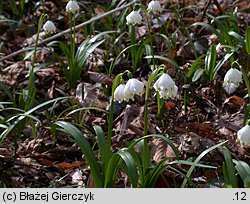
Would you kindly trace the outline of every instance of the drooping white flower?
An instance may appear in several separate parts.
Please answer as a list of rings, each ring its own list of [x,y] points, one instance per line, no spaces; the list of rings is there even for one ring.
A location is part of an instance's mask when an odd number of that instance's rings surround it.
[[[72,0],[71,0],[67,3],[66,7],[66,11],[68,12],[75,13],[80,9],[78,3],[76,1]]]
[[[132,11],[126,18],[128,26],[129,25],[133,24],[132,25],[140,24],[142,20],[142,16],[140,15],[139,11]]]
[[[144,84],[138,80],[134,78],[130,79],[129,79],[125,86],[124,91],[124,100],[128,101],[129,99],[133,99],[135,94],[142,96],[141,95],[143,94],[144,90]]]
[[[230,94],[234,92],[242,81],[242,74],[238,69],[232,68],[228,70],[224,78],[223,86],[227,93]]]
[[[56,27],[52,21],[48,20],[43,26],[43,30],[48,33],[52,33],[56,32]]]
[[[248,124],[246,125],[242,128],[239,130],[238,129],[237,135],[237,139],[240,141],[241,145],[245,146],[246,145],[250,145],[250,125]]]
[[[224,78],[224,82],[226,81],[231,82],[237,85],[241,82],[242,82],[242,74],[239,70],[234,68],[230,68],[227,72]]]
[[[163,73],[155,83],[153,86],[155,90],[159,92],[161,98],[167,99],[168,98],[172,98],[172,100],[176,96],[178,91],[178,87],[175,84],[175,83],[169,75],[165,73]]]
[[[121,85],[117,86],[114,92],[114,100],[118,101],[119,103],[123,101],[124,99],[124,94],[125,84],[119,84]]]
[[[163,73],[158,79],[153,86],[154,87],[156,91],[168,91],[168,89],[175,85],[175,83],[169,75],[165,73]]]
[[[151,12],[155,13],[159,12],[159,14],[162,10],[160,3],[158,1],[154,1],[154,0],[150,2],[149,1],[148,7],[148,11]]]

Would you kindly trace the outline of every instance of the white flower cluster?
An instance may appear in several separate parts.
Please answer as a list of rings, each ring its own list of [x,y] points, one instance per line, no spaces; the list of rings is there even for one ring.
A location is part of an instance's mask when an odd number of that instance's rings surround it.
[[[248,124],[246,125],[237,132],[237,139],[238,139],[242,146],[249,145],[250,145],[250,125]]]
[[[133,25],[140,24],[142,20],[142,17],[139,11],[135,11],[133,10],[126,18],[128,26],[129,25]],[[154,13],[154,14],[156,13],[160,13],[162,10],[160,3],[157,1],[153,1],[155,0],[151,1],[148,5],[148,11]]]
[[[72,0],[71,0],[67,3],[66,7],[66,11],[68,12],[75,13],[80,9],[78,3],[76,1]]]
[[[71,0],[67,3],[66,7],[66,11],[68,12],[75,13],[80,9],[78,3],[76,1],[72,0]],[[52,33],[56,32],[56,27],[52,21],[48,20],[43,26],[43,30],[47,33]]]
[[[232,68],[228,70],[224,78],[223,86],[227,93],[230,94],[234,92],[242,81],[242,74],[238,69]]]
[[[155,90],[159,92],[160,98],[164,98],[165,99],[169,98],[174,99],[177,94],[178,88],[175,84],[175,83],[172,79],[168,74],[164,73],[159,78],[155,83],[153,87],[154,87]]]
[[[115,89],[114,94],[114,100],[119,102],[119,103],[125,100],[125,101],[129,101],[129,99],[134,99],[134,95],[136,94],[142,96],[142,95],[144,91],[144,84],[133,77],[131,80],[130,78],[126,84],[121,84]],[[160,98],[164,98],[165,99],[169,98],[173,99],[175,98],[177,94],[178,88],[175,84],[175,83],[169,75],[164,73],[159,78],[155,83],[153,87],[160,94]]]
[[[56,32],[56,27],[52,21],[48,20],[43,26],[43,30],[47,33],[52,33]]]
[[[134,78],[130,79],[129,79],[125,86],[125,84],[121,84],[115,89],[114,94],[114,99],[119,102],[120,102],[124,101],[122,100],[129,101],[129,99],[134,99],[134,95],[136,94],[142,96],[142,95],[144,91],[144,84],[138,80]]]

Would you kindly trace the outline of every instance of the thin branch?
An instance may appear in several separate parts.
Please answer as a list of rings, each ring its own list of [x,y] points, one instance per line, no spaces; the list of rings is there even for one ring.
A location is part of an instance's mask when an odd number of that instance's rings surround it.
[[[202,21],[206,14],[206,12],[208,8],[211,3],[212,0],[209,0],[205,6],[201,19],[201,21]]]
[[[124,9],[133,5],[137,3],[140,3],[140,0],[133,0],[133,1],[120,7],[114,9],[102,14],[92,18],[91,19],[80,24],[75,27],[75,29],[77,29],[81,28],[81,27],[89,24],[105,17],[111,14]],[[53,40],[70,32],[70,28],[59,33],[45,39],[39,42],[38,45],[40,45],[48,42]],[[10,54],[1,58],[0,57],[0,62],[4,60],[8,59],[21,53],[34,46],[34,44],[31,44],[33,45],[28,46]]]

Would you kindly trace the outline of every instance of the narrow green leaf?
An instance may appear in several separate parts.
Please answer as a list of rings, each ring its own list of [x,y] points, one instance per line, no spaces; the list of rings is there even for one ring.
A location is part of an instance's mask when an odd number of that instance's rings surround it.
[[[116,153],[122,158],[126,165],[128,170],[128,176],[131,182],[133,187],[138,187],[138,178],[136,166],[135,162],[133,158],[129,152],[122,150],[121,150]]]
[[[83,135],[78,128],[77,128],[73,125],[67,122],[63,121],[58,121],[53,124],[57,125],[63,129],[60,129],[60,130],[72,136],[74,139],[76,143],[80,148],[84,155],[90,167],[91,173],[92,173],[95,184],[95,187],[102,187],[103,185],[101,177],[100,171],[96,158],[90,145],[86,138]]]
[[[105,170],[106,164],[105,165],[106,157],[105,159],[106,155],[106,144],[105,135],[101,127],[96,125],[96,126],[93,127],[97,136],[98,147],[99,147],[101,158],[102,164],[102,168]],[[105,173],[105,172],[104,170],[104,175]]]
[[[115,181],[114,181],[117,175],[118,170],[122,163],[121,157],[117,154],[113,154],[110,158],[108,164],[106,172],[104,184],[104,188],[113,187]]]
[[[189,71],[188,72],[187,77],[190,78],[191,78],[197,69],[200,68],[201,64],[201,59],[205,57],[207,55],[204,54],[200,56],[193,62],[191,67]]]
[[[165,142],[171,147],[175,154],[177,161],[179,158],[179,153],[177,149],[173,143],[167,138],[162,135],[156,134],[150,134],[152,135],[147,135],[140,138],[134,141],[129,145],[128,150],[129,152],[130,150],[130,149],[134,148],[134,146],[142,140],[144,140],[146,138],[154,137],[159,138],[163,140]]]
[[[231,52],[226,54],[216,65],[214,69],[213,76],[214,79],[217,73],[225,62],[234,54],[234,51]]]
[[[249,56],[250,52],[250,26],[248,26],[246,30],[246,34],[245,38],[246,44],[246,50]]]
[[[147,56],[144,58],[149,59],[153,58],[163,60],[168,62],[174,66],[177,70],[180,70],[180,66],[175,62],[166,57],[161,56],[157,55],[153,55],[155,56]]]
[[[208,74],[210,82],[211,81],[213,80],[213,76],[215,68],[216,58],[217,53],[215,45],[212,45],[205,59],[205,69],[207,74]]]
[[[235,168],[239,174],[241,178],[244,183],[244,187],[246,188],[250,188],[250,168],[248,164],[246,162],[242,161],[233,160],[233,161],[236,165]]]
[[[13,129],[17,124],[29,115],[40,108],[41,108],[51,103],[58,102],[56,101],[62,100],[67,98],[69,97],[58,97],[60,98],[53,99],[40,104],[27,111],[16,119],[8,128],[8,129],[5,130],[1,133],[0,138],[0,143],[2,142]]]
[[[228,184],[232,186],[233,188],[237,188],[238,187],[236,174],[235,173],[235,167],[234,167],[231,155],[229,151],[226,147],[223,147],[223,152],[225,160],[225,165],[226,169],[229,182]]]
[[[211,147],[205,150],[195,159],[194,163],[189,169],[186,175],[186,177],[183,182],[181,186],[183,188],[185,187],[188,180],[187,178],[191,178],[190,177],[192,173],[195,168],[195,164],[199,164],[198,163],[206,154],[222,145],[226,143],[228,141],[223,141],[225,142],[222,142]]]
[[[217,36],[222,43],[223,45],[224,43],[224,39],[220,33],[212,26],[207,23],[203,22],[197,22],[191,25],[194,26],[201,26],[206,28],[212,32],[216,35],[217,35]]]
[[[204,69],[200,68],[198,68],[195,72],[192,78],[192,82],[196,82],[203,74],[204,73]]]
[[[239,43],[240,43],[243,48],[244,46],[245,48],[246,44],[244,40],[241,36],[242,35],[240,35],[234,31],[230,31],[227,33],[231,36],[232,36],[237,39]]]

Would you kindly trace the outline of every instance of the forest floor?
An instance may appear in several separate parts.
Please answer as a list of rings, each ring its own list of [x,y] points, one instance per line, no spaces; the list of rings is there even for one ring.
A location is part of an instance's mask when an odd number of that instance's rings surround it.
[[[129,35],[125,32],[123,40],[114,51],[109,49],[112,45],[112,38],[107,38],[104,44],[95,49],[85,65],[78,84],[84,83],[84,97],[81,96],[80,86],[69,87],[60,66],[50,51],[42,50],[37,53],[36,67],[41,66],[35,73],[35,93],[33,107],[50,100],[65,96],[71,98],[61,100],[38,109],[32,113],[39,121],[31,122],[27,120],[6,136],[1,135],[0,152],[0,187],[7,187],[94,187],[89,167],[81,151],[71,137],[59,131],[54,132],[52,123],[60,119],[76,124],[84,136],[92,146],[98,158],[98,150],[95,139],[94,125],[100,125],[104,132],[108,131],[107,113],[98,109],[108,110],[112,83],[115,76],[131,67],[130,58],[123,55],[116,63],[110,77],[106,70],[120,51],[130,45]],[[170,47],[160,38],[154,42],[154,54],[168,58],[177,63],[181,69],[181,73],[171,63],[160,59],[156,60],[158,65],[162,64],[166,66],[167,72],[175,81],[178,88],[178,93],[176,99],[167,99],[164,103],[164,114],[160,119],[157,115],[157,103],[153,88],[150,90],[148,108],[148,134],[160,134],[170,139],[178,150],[182,160],[193,161],[204,151],[210,147],[224,141],[233,158],[250,164],[250,148],[242,147],[237,140],[237,131],[243,126],[244,110],[248,103],[246,86],[243,82],[231,96],[223,88],[223,79],[225,74],[231,67],[230,60],[226,61],[212,80],[208,80],[201,76],[198,80],[185,82],[182,74],[186,75],[199,55],[206,54],[212,44],[219,44],[218,37],[209,30],[201,26],[191,26],[197,22],[211,22],[206,13],[216,16],[229,15],[237,6],[238,23],[241,36],[245,37],[246,22],[250,20],[250,3],[246,0],[232,1],[228,0],[214,1],[204,1],[186,0],[182,1],[172,0],[171,4],[167,1],[159,0],[163,9],[161,16],[164,25],[159,25],[157,19],[152,18],[151,28],[153,33],[163,34],[176,43]],[[27,46],[34,44],[39,16],[44,11],[55,24],[58,32],[68,29],[69,25],[68,16],[65,11],[66,0],[62,1],[45,1],[45,8],[34,1],[29,1],[25,5],[25,10],[22,15],[14,14],[10,7],[3,2],[1,19],[12,19],[15,23],[0,20],[0,58],[8,55]],[[27,51],[18,55],[11,57],[0,62],[0,78],[1,132],[13,122],[13,117],[19,114],[5,102],[16,102],[15,109],[25,107],[20,101],[20,94],[29,89],[29,68],[32,63]],[[115,103],[115,109],[111,143],[113,152],[123,148],[134,139],[142,137],[144,133],[144,96],[136,96],[134,101]],[[213,165],[217,169],[201,168],[196,168],[192,175],[191,179],[195,187],[223,187],[223,169],[224,155],[220,147],[203,156],[202,164]],[[77,45],[88,37],[108,29],[113,30],[117,29],[117,33],[128,30],[126,24],[121,29],[116,27],[120,13],[116,13],[111,19],[107,17],[78,30],[76,34],[76,41]],[[79,0],[81,7],[76,25],[95,16],[106,12],[110,5],[110,1],[88,1]],[[149,142],[153,163],[158,163],[164,158],[175,159],[175,154],[168,144],[158,138],[152,138]],[[179,187],[183,180],[183,176],[173,171],[165,171],[157,181],[154,187]],[[132,76],[146,84],[151,71],[148,60],[144,58],[144,53],[138,67]],[[233,58],[249,71],[249,57],[244,49],[238,49]],[[147,38],[148,29],[145,22],[137,26],[137,42]],[[130,187],[131,183],[122,170],[118,177],[115,187]],[[82,107],[93,107],[97,110],[82,110],[77,117],[73,115],[67,115],[71,110]],[[185,175],[188,170],[189,165],[177,164],[173,166]],[[55,40],[64,41],[69,41],[69,32]],[[188,103],[185,111],[184,96],[185,90],[188,95]],[[223,51],[217,53],[217,62],[224,56]],[[61,59],[67,61],[60,51],[54,48],[60,55]],[[195,52],[190,41],[191,35],[195,44]],[[45,38],[45,33],[41,30],[40,37]],[[78,178],[73,177],[77,171]],[[141,1],[146,5],[146,1]],[[176,11],[179,15],[177,19]],[[166,24],[168,28],[166,33]]]

